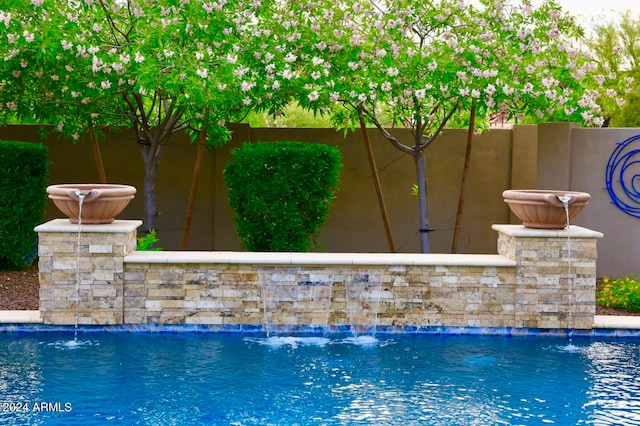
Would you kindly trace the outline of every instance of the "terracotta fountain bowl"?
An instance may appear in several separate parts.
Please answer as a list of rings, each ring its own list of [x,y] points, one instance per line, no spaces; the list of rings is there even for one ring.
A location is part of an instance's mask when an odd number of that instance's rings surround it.
[[[46,190],[49,197],[54,203],[69,219],[73,223],[79,223],[80,207],[80,200],[83,195],[81,224],[107,224],[113,222],[116,216],[122,212],[136,192],[136,188],[128,185],[112,184],[58,184],[48,186]]]
[[[522,221],[524,226],[528,228],[541,229],[564,229],[567,225],[567,211],[560,197],[567,195],[571,197],[567,202],[569,221],[573,220],[584,208],[588,203],[591,197],[590,194],[584,192],[553,190],[507,190],[502,193],[505,202],[507,203],[513,213]]]

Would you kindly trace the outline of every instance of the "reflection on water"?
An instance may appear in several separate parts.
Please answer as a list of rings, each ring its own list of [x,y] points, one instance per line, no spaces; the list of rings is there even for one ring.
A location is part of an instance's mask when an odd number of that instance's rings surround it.
[[[357,336],[302,337],[298,336],[254,337],[233,334],[161,333],[92,334],[75,342],[65,333],[0,334],[0,394],[5,400],[49,404],[50,412],[0,412],[0,424],[65,424],[98,425],[109,421],[121,424],[207,424],[218,425],[307,424],[348,425],[395,424],[466,425],[557,424],[640,425],[640,345],[636,341],[573,339],[569,346],[566,339],[533,337],[431,336]]]
[[[640,359],[640,349],[638,344],[622,343],[618,344],[612,343],[595,342],[588,347],[584,354],[590,361],[587,372],[592,379],[592,385],[588,392],[589,400],[584,406],[593,412],[592,418],[598,425],[640,425],[640,377],[639,373]]]

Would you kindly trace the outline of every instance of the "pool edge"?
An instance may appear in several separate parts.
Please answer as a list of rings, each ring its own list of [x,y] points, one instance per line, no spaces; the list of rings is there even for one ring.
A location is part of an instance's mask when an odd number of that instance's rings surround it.
[[[378,327],[376,333],[381,335],[400,334],[433,335],[544,336],[624,337],[640,337],[640,316],[601,316],[595,315],[593,329],[589,330],[545,329],[502,327],[446,327],[442,326]],[[217,332],[222,333],[261,334],[265,333],[260,325],[233,325],[229,326],[213,325],[178,324],[125,324],[123,325],[103,325],[79,326],[78,330],[85,333],[100,332],[151,332],[174,333],[184,332],[211,333]],[[0,333],[23,332],[60,332],[73,331],[77,328],[73,326],[48,325],[43,324],[39,310],[6,310],[0,312]],[[322,328],[305,326],[285,327],[277,332],[292,334],[318,334],[323,332]],[[331,334],[349,332],[349,326],[330,326],[327,331]]]

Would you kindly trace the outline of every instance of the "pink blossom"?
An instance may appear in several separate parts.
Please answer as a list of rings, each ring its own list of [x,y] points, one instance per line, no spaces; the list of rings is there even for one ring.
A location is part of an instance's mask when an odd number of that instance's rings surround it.
[[[250,82],[242,81],[241,86],[241,91],[246,92],[250,91],[256,84],[255,82]]]
[[[8,12],[0,11],[0,21],[4,22],[5,26],[8,27],[9,27],[11,19],[12,14]]]
[[[23,32],[23,36],[26,42],[29,43],[33,42],[35,38],[35,35],[26,30]]]
[[[282,77],[288,80],[292,79],[294,77],[294,73],[289,69],[285,69],[282,74]]]

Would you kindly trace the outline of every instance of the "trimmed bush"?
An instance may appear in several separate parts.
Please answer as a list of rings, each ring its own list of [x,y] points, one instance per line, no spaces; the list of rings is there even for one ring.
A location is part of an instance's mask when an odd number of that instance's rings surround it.
[[[37,234],[34,229],[43,219],[46,200],[46,187],[48,183],[48,150],[43,144],[20,142],[0,141],[0,270],[18,270],[27,268],[31,265],[37,254]]]
[[[237,232],[246,250],[253,251],[307,251],[314,247],[322,225],[326,222],[339,180],[339,174],[342,164],[340,150],[327,145],[296,142],[278,142],[274,143],[245,143],[242,147],[232,151],[233,157],[228,163],[223,176],[229,189],[229,202],[236,215]]]

